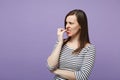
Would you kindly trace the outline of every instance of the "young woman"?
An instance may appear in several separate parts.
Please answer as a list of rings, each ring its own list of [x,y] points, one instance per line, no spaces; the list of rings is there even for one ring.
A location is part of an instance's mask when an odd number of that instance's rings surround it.
[[[47,61],[49,70],[54,74],[55,74],[54,80],[88,80],[88,78],[92,69],[94,63],[95,57],[95,47],[94,45],[90,43],[89,38],[88,31],[88,27],[87,18],[85,12],[82,10],[76,9],[71,11],[66,15],[64,25],[65,23],[65,28],[58,28],[57,33],[58,38],[58,42],[56,44],[54,49],[51,54],[48,58]],[[66,31],[68,37],[67,39],[63,39],[63,35]]]

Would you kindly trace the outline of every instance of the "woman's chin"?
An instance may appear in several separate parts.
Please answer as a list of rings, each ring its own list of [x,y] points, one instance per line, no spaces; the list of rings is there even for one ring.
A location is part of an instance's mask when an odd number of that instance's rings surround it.
[[[69,34],[66,35],[69,37],[71,37],[71,35]]]

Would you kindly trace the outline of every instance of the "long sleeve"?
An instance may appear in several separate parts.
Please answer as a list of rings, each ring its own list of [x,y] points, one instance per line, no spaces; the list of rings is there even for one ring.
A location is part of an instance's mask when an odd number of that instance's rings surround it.
[[[81,67],[79,71],[75,71],[74,73],[76,78],[76,80],[88,80],[88,78],[93,67],[95,59],[95,46],[92,45],[89,49],[87,53],[85,54],[83,62]]]

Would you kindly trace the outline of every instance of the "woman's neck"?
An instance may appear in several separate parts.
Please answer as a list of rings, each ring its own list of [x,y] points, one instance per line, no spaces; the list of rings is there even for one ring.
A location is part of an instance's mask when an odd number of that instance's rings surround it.
[[[79,35],[74,35],[76,36],[71,36],[71,37],[68,43],[67,44],[68,46],[74,49],[76,49],[80,46]]]
[[[71,47],[70,48],[75,50],[76,49],[80,46],[78,39],[76,38],[71,37],[71,39],[67,42],[67,46]]]
[[[79,43],[79,40],[80,34],[76,34],[78,35],[71,36],[70,41],[72,43]]]

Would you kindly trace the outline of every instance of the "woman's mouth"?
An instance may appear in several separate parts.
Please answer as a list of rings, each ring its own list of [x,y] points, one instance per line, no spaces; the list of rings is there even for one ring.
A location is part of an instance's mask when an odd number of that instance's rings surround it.
[[[72,33],[70,31],[66,31],[67,35],[68,34]]]

